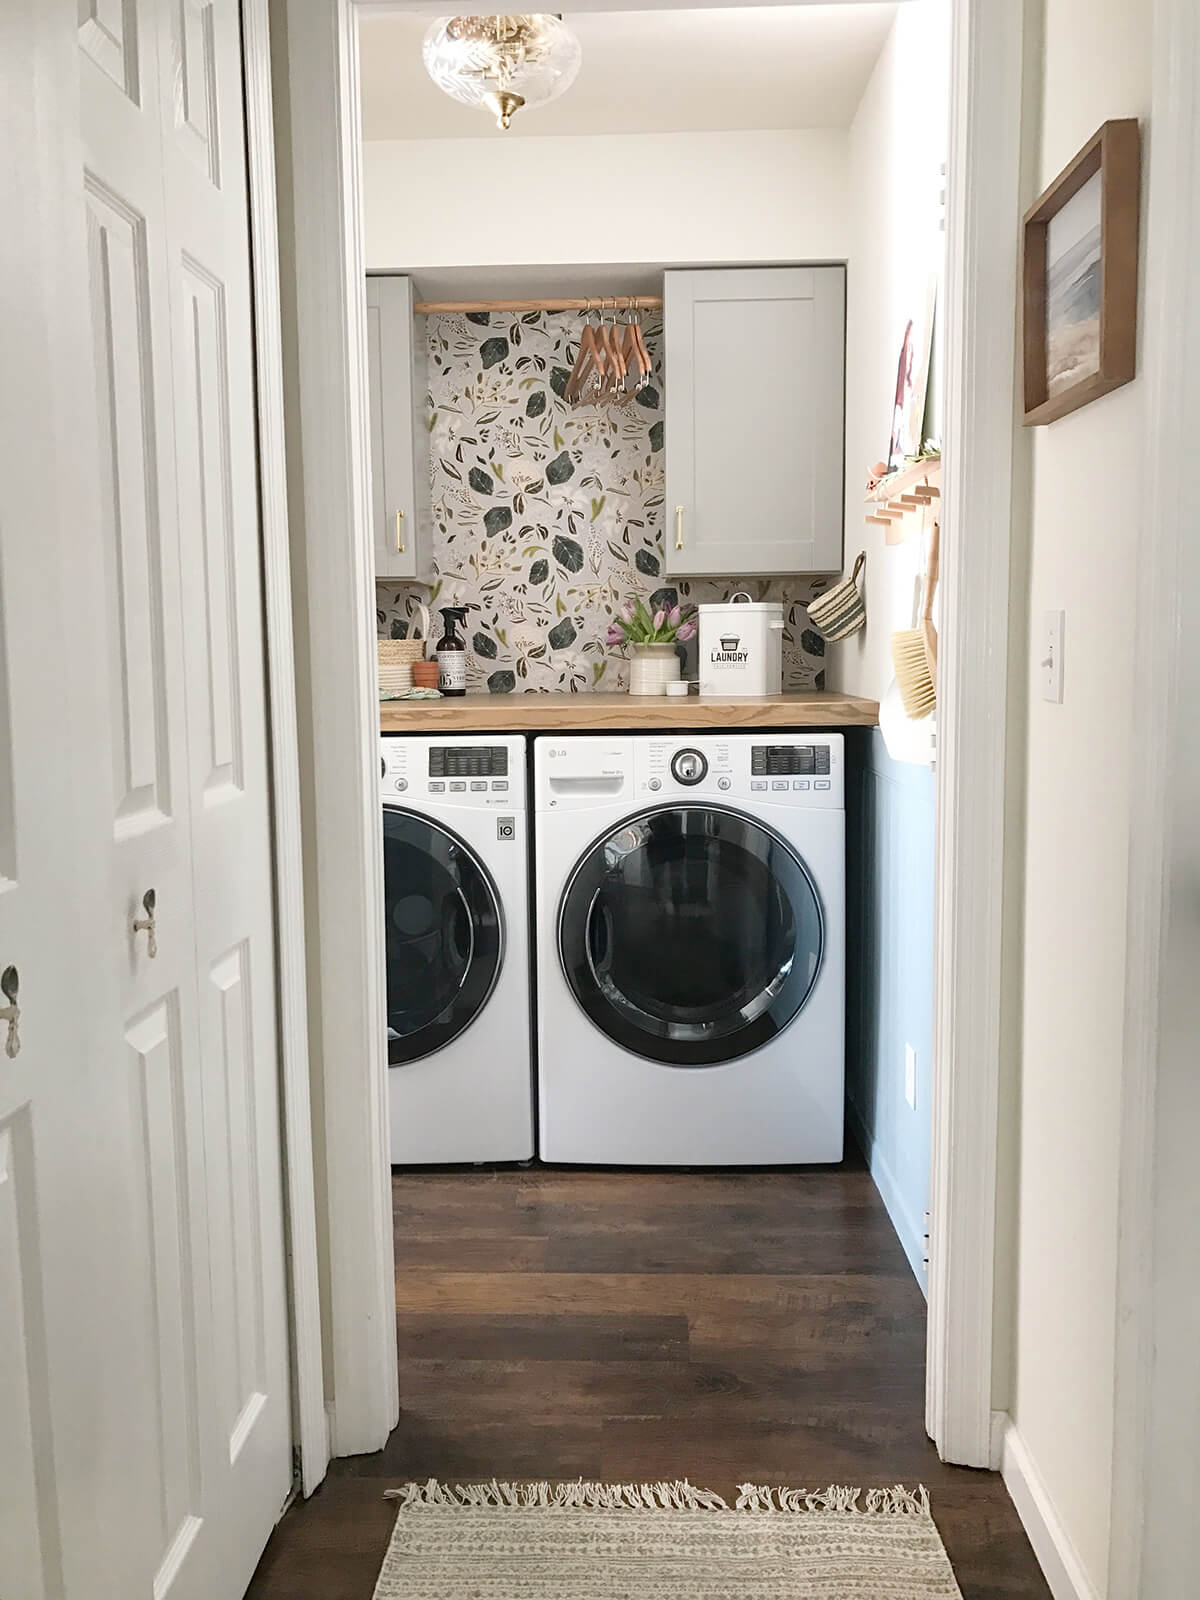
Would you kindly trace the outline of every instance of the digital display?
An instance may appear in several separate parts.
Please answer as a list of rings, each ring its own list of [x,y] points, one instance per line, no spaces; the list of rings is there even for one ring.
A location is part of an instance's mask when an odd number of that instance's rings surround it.
[[[830,774],[830,749],[828,745],[786,745],[782,746],[753,746],[751,771],[753,776],[821,776]]]
[[[469,746],[435,747],[429,749],[429,778],[503,778],[508,776],[508,747]]]

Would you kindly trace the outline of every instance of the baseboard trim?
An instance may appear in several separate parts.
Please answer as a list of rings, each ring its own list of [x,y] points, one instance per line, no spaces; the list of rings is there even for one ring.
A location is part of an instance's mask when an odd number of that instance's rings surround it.
[[[866,1158],[869,1170],[923,1296],[928,1297],[924,1234],[908,1212],[891,1169],[875,1141],[871,1138],[856,1104],[848,1097],[846,1102],[847,1116],[852,1134]]]
[[[1060,1519],[1041,1476],[1016,1426],[1010,1416],[1004,1425],[1001,1454],[1002,1478],[1055,1600],[1100,1600],[1100,1593],[1091,1582],[1075,1548]]]

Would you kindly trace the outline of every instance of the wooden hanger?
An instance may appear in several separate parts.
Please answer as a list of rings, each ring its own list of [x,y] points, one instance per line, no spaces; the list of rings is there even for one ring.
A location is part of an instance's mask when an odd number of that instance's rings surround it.
[[[564,398],[573,405],[578,404],[585,384],[593,371],[599,371],[602,377],[608,359],[598,341],[589,319],[585,321],[574,366],[564,390]],[[592,309],[590,299],[585,314],[585,319],[590,318]]]

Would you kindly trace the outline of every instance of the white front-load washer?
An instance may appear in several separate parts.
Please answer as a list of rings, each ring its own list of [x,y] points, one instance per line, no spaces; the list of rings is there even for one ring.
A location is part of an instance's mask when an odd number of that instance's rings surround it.
[[[540,1155],[549,1162],[650,1165],[734,1165],[837,1162],[843,1155],[845,905],[843,739],[838,733],[540,737],[534,742],[537,1021]]]
[[[399,1164],[523,1161],[534,1155],[534,1126],[530,1021],[528,832],[525,741],[521,736],[395,736],[381,739],[381,782],[386,921],[388,1080],[392,1163]]]

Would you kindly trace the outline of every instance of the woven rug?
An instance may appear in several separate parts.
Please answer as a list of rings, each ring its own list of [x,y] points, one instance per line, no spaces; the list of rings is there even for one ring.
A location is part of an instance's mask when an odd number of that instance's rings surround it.
[[[433,1480],[389,1492],[399,1503],[397,1522],[375,1591],[376,1600],[962,1600],[931,1515],[926,1490],[834,1488],[818,1492],[743,1485],[733,1507],[719,1496],[684,1482],[634,1485],[575,1482],[445,1486]]]

